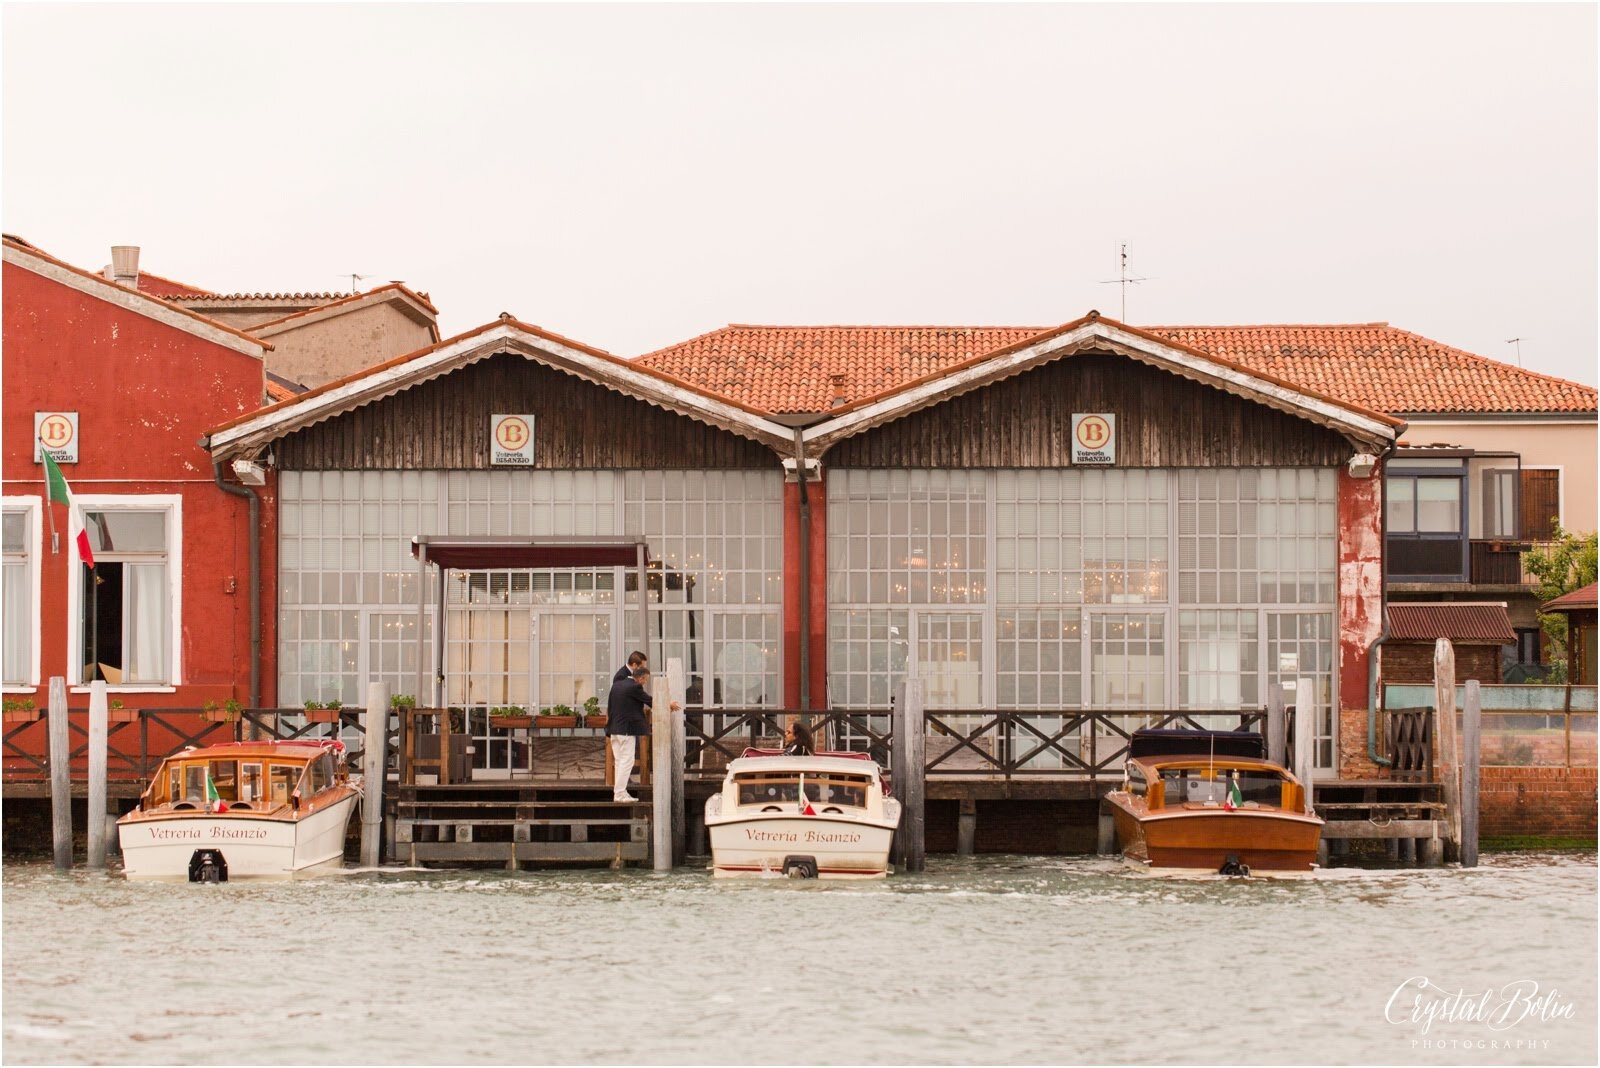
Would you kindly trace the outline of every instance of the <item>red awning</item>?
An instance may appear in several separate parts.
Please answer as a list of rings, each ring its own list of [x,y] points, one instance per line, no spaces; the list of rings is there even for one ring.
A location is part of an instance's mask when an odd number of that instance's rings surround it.
[[[418,557],[421,547],[425,544],[427,561],[446,568],[460,570],[636,566],[642,542],[626,539],[460,537],[412,539],[412,556]],[[649,561],[647,546],[644,560]]]
[[[1597,608],[1597,590],[1600,590],[1600,583],[1592,583],[1587,586],[1560,596],[1544,604],[1539,610],[1546,613]]]

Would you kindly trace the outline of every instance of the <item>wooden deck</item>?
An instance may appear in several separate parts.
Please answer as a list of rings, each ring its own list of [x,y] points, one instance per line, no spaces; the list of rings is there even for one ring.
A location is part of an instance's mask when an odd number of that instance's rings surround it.
[[[450,785],[392,784],[385,806],[390,859],[414,865],[494,864],[514,871],[522,867],[606,864],[614,868],[649,860],[651,809],[649,801],[613,802],[611,788],[602,781],[552,778],[482,780]]]

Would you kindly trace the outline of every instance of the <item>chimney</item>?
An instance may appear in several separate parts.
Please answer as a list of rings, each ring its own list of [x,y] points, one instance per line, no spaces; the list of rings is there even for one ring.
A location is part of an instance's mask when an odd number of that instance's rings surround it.
[[[112,246],[112,262],[111,277],[114,282],[133,288],[137,288],[139,269],[140,248],[136,246]]]
[[[831,406],[835,408],[845,405],[848,401],[846,384],[847,376],[843,373],[834,373],[829,376],[832,389],[832,395]]]

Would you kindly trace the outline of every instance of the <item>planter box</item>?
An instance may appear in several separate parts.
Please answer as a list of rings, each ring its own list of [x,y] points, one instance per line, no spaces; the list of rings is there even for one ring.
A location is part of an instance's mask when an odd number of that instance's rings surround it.
[[[491,716],[489,720],[490,726],[509,729],[522,729],[532,727],[534,717],[530,715],[520,716]]]
[[[7,725],[20,724],[34,722],[41,718],[41,711],[37,709],[26,709],[22,710],[6,710],[3,714],[3,722]]]
[[[305,711],[306,718],[309,723],[339,723],[341,709],[309,709]]]
[[[608,714],[599,714],[585,717],[583,725],[588,728],[603,729],[608,726],[609,719]]]
[[[108,723],[126,723],[137,722],[140,714],[138,709],[118,709],[114,708],[108,710]]]
[[[208,722],[225,723],[236,722],[239,717],[237,712],[223,708],[221,709],[201,709],[201,717]]]
[[[570,729],[577,725],[578,716],[553,716],[541,715],[534,718],[539,729]]]

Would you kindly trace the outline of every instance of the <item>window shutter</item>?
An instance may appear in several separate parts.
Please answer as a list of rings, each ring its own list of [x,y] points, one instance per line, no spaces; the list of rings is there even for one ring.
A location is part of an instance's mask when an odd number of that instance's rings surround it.
[[[1521,537],[1537,541],[1552,539],[1554,520],[1559,510],[1560,471],[1547,469],[1523,469],[1521,473]]]

